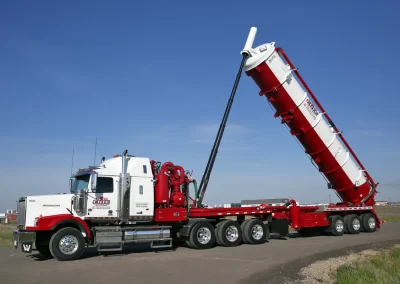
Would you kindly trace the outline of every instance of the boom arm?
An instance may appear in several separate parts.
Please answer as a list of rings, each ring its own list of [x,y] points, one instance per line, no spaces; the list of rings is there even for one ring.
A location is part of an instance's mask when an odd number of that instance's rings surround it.
[[[249,55],[250,54],[246,51],[251,48],[256,34],[257,29],[253,27],[250,31],[244,49],[242,53],[242,60],[233,87],[232,91],[225,110],[215,141],[209,157],[207,165],[199,186],[198,194],[197,199],[197,206],[202,208],[202,203],[208,184],[213,167],[218,151],[221,140],[223,135],[233,102],[240,79],[244,65]]]

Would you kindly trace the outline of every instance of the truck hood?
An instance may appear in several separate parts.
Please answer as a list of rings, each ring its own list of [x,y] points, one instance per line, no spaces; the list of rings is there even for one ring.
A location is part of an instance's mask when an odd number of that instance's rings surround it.
[[[54,195],[46,195],[26,196],[26,203],[25,222],[26,226],[34,226],[34,221],[36,217],[42,216],[42,217],[60,214],[68,214],[70,213],[67,208],[73,212],[73,210],[71,207],[71,201],[74,194],[58,194]]]

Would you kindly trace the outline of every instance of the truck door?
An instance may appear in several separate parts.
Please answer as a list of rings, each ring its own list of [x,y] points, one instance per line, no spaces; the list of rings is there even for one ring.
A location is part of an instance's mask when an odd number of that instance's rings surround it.
[[[130,210],[129,214],[132,219],[143,220],[151,220],[154,213],[154,187],[153,183],[152,178],[146,177],[131,176],[131,184],[130,207],[129,205]]]
[[[97,180],[97,184],[95,192],[89,194],[88,203],[88,217],[117,217],[118,201],[118,188],[117,181],[112,177],[98,176]]]

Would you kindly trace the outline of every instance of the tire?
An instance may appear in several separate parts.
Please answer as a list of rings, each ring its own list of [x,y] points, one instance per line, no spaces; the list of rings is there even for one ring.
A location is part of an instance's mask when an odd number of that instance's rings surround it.
[[[49,244],[45,245],[46,244],[39,244],[35,243],[36,250],[43,256],[47,258],[51,258],[53,257],[50,251],[50,249]]]
[[[261,244],[265,242],[266,242],[266,237],[268,234],[268,227],[259,219],[248,219],[242,223],[243,238],[243,242],[247,244]]]
[[[362,224],[359,216],[355,214],[350,214],[352,215],[346,215],[344,219],[346,230],[347,228],[346,232],[350,234],[359,234]]]
[[[364,213],[362,217],[361,222],[363,229],[364,232],[372,232],[376,231],[376,217],[371,213]]]
[[[82,255],[84,251],[85,247],[85,240],[80,231],[74,228],[67,227],[61,229],[53,234],[50,240],[50,244],[49,245],[50,251],[54,258],[60,261],[68,261],[75,260],[79,259]],[[60,247],[61,243],[69,242],[67,241],[72,241],[75,246],[73,249],[73,252],[67,252],[68,246],[70,245],[64,244],[67,246],[63,251]]]
[[[240,224],[238,222],[231,220],[224,220],[217,224],[215,231],[216,237],[216,241],[218,245],[228,247],[238,246],[241,243],[242,239],[242,232]]]
[[[205,221],[201,221],[196,224],[193,227],[190,232],[189,240],[190,244],[190,248],[191,247],[195,249],[207,249],[212,248],[216,240],[216,237],[214,228],[210,223],[210,222]]]
[[[344,233],[345,228],[345,224],[344,220],[341,216],[337,215],[334,215],[329,217],[331,225],[330,225],[329,229],[329,233],[330,233],[334,236],[342,236]]]
[[[364,213],[360,215],[361,225],[360,232],[365,232],[363,222],[364,217],[366,213]]]
[[[345,215],[343,218],[344,224],[345,224],[343,233],[346,234],[350,233],[349,232],[348,229],[348,225],[347,225],[349,221],[348,220],[350,215]]]

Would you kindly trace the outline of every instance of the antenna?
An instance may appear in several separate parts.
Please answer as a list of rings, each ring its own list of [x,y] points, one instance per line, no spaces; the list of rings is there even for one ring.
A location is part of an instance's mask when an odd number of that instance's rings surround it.
[[[72,176],[72,172],[74,159],[74,148],[72,152],[72,157],[71,170],[70,176]]]
[[[96,136],[95,146],[94,161],[93,166],[97,165],[95,163],[96,157],[97,143],[97,138]]]

